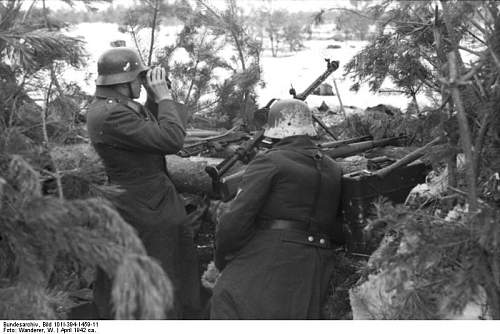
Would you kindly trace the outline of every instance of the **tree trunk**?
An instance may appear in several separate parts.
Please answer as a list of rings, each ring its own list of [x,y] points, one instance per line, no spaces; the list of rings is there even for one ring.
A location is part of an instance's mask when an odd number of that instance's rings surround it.
[[[204,171],[207,165],[215,165],[221,162],[222,159],[199,157],[184,158],[174,155],[169,155],[166,157],[168,173],[177,190],[182,193],[204,193],[211,197],[214,197],[212,186],[212,181],[208,174]]]
[[[104,167],[96,152],[87,144],[77,144],[54,147],[54,164],[59,168],[61,176],[65,177],[68,182],[67,186],[72,187],[81,188],[83,192],[88,192],[90,183],[100,182],[104,182]],[[212,188],[212,180],[205,171],[206,165],[216,165],[224,159],[207,157],[198,157],[182,158],[176,155],[166,155],[168,175],[180,193],[205,194],[211,198],[216,198]],[[367,168],[367,159],[359,156],[353,156],[343,159],[335,159],[340,165],[344,173],[348,173]],[[225,175],[230,175],[242,170],[246,166],[241,163],[236,163]],[[79,193],[77,197],[83,197],[88,196],[88,194]]]

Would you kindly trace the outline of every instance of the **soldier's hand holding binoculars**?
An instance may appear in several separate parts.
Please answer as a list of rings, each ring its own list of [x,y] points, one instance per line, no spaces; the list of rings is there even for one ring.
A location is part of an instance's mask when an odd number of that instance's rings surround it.
[[[167,75],[165,69],[160,67],[157,67],[150,69],[146,72],[145,79],[145,84],[149,94],[151,93],[157,103],[165,99],[172,99],[171,89],[169,87],[167,80]]]

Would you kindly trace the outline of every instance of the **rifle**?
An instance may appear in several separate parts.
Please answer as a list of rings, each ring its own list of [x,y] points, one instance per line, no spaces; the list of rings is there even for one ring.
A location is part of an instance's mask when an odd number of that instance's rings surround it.
[[[248,133],[241,131],[234,131],[239,127],[233,127],[233,128],[220,135],[209,137],[192,144],[186,145],[176,154],[183,158],[192,156],[207,152],[213,150],[219,151],[224,147],[231,143],[242,141],[250,138]]]
[[[328,59],[324,59],[327,63],[327,68],[324,73],[323,73],[308,87],[301,93],[297,95],[293,85],[288,92],[295,98],[303,101],[333,72],[338,69],[339,65],[339,61],[331,61]],[[319,118],[314,115],[312,115],[313,120],[325,130],[333,139],[337,140],[337,138]]]
[[[335,148],[344,145],[353,143],[360,142],[367,140],[372,140],[373,138],[370,134],[366,136],[359,137],[338,141],[328,142],[319,144],[317,145],[318,147],[323,149],[330,148]]]

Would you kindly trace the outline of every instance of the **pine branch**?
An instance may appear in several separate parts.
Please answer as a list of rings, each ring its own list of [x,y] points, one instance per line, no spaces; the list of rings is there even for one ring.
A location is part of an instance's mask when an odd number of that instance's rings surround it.
[[[83,57],[84,57],[83,40],[76,38],[67,36],[63,34],[43,29],[26,32],[4,31],[0,31],[0,42],[4,42],[7,46],[11,48],[12,54],[16,57],[12,60],[28,72],[34,72],[56,60],[63,60],[76,67],[84,64]]]
[[[116,319],[164,319],[166,311],[173,307],[174,295],[173,287],[162,269],[157,262],[151,261],[148,257],[134,254],[126,257],[117,269],[113,285],[112,296],[115,305]],[[143,274],[148,272],[148,276]]]

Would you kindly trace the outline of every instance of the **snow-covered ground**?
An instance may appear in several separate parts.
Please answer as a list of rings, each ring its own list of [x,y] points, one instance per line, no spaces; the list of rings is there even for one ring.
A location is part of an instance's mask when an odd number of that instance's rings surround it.
[[[371,93],[366,85],[362,85],[358,93],[349,91],[349,87],[354,83],[350,78],[343,75],[343,67],[367,42],[352,41],[338,42],[331,40],[313,40],[305,42],[306,48],[302,51],[273,58],[268,50],[265,51],[261,61],[263,73],[263,79],[267,85],[264,89],[258,88],[259,104],[263,105],[272,98],[286,98],[290,96],[288,92],[291,84],[299,94],[317,77],[326,69],[325,58],[340,61],[340,68],[325,81],[333,86],[333,80],[335,79],[344,105],[364,108],[383,103],[404,109],[411,100],[399,94],[377,94]],[[68,69],[64,74],[65,79],[79,83],[86,92],[93,94],[97,68],[97,59],[103,51],[110,47],[110,42],[117,40],[125,40],[127,45],[133,47],[134,43],[129,34],[119,32],[117,24],[107,23],[83,23],[72,28],[68,33],[73,36],[81,36],[87,43],[86,48],[89,55],[88,67],[81,70]],[[157,45],[166,45],[174,43],[177,33],[182,27],[164,27],[159,31]],[[330,106],[334,107],[339,105],[338,98],[334,96],[311,96],[306,100],[310,106],[319,106],[323,100]],[[141,36],[144,45],[147,45],[149,31],[145,30]],[[416,98],[420,104],[424,105],[430,103],[423,95]],[[342,47],[335,49],[327,49],[327,46],[335,44]],[[386,88],[391,88],[388,81]]]

